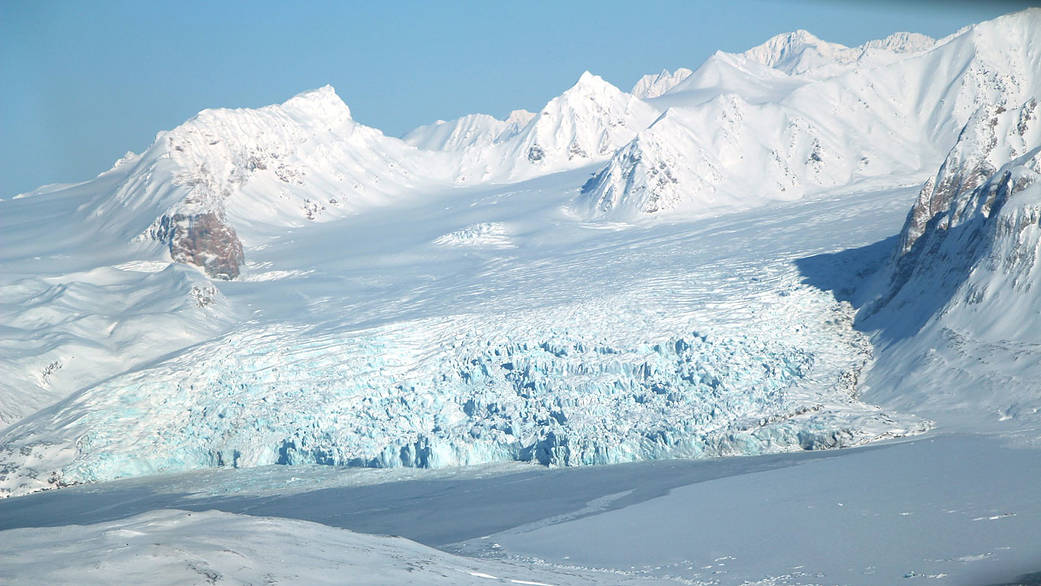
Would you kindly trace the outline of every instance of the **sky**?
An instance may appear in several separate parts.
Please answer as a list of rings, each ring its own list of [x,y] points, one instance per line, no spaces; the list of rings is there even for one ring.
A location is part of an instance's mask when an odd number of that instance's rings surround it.
[[[535,110],[573,84],[588,69],[627,91],[642,74],[684,66],[694,68],[715,51],[744,51],[773,35],[801,28],[829,41],[852,45],[907,29],[940,38],[966,25],[1039,3],[1026,1],[870,2],[812,0],[703,2],[654,0],[542,2],[457,1],[291,2],[269,0],[210,2],[190,0],[155,2],[101,0],[94,2],[0,0],[0,198],[49,183],[83,181],[109,168],[124,152],[146,150],[158,131],[173,128],[206,107],[256,107],[281,102],[305,90],[332,83],[357,120],[397,137],[418,125],[480,111],[502,117],[515,108]]]

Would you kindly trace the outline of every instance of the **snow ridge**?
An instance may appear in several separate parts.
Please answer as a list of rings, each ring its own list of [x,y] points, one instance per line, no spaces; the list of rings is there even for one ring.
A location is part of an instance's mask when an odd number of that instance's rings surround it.
[[[90,208],[90,216],[103,230],[116,232],[126,239],[145,238],[166,244],[173,260],[202,267],[212,278],[235,278],[245,259],[236,226],[272,229],[335,217],[387,201],[389,196],[403,193],[421,182],[437,182],[435,154],[422,152],[353,121],[348,108],[329,85],[294,97],[282,104],[257,109],[205,110],[175,129],[159,133],[153,145],[133,163],[129,173],[113,193],[101,193]],[[118,162],[117,168],[128,166],[130,162]]]
[[[601,78],[587,71],[582,74],[576,84],[559,96],[550,100],[536,115],[517,110],[504,122],[485,115],[467,116],[454,121],[419,128],[406,135],[405,141],[420,147],[456,153],[459,157],[455,165],[456,182],[462,184],[490,182],[510,182],[575,168],[605,159],[654,120],[658,113],[656,109],[637,98],[620,90]]]
[[[645,75],[635,84],[630,93],[636,97],[642,99],[656,98],[668,92],[674,87],[689,77],[694,71],[681,67],[671,72],[666,69],[657,74],[651,74]]]
[[[828,188],[860,181],[886,173],[917,174],[938,165],[973,112],[985,104],[1010,108],[1041,92],[1039,44],[1028,36],[1041,26],[1041,10],[1030,10],[975,26],[939,43],[918,35],[900,34],[853,49],[822,41],[802,30],[779,36],[741,55],[717,54],[669,92],[653,101],[668,108],[665,114],[614,155],[583,188],[578,205],[594,217],[631,217],[659,212],[710,213],[759,205],[770,201],[794,199]]]

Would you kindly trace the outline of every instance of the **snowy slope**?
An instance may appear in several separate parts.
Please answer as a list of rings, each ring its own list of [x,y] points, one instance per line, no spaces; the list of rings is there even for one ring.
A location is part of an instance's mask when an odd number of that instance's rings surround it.
[[[827,119],[774,103],[752,104],[734,94],[727,94],[693,108],[670,108],[658,120],[615,154],[611,161],[584,185],[578,204],[596,216],[622,217],[668,211],[704,215],[758,206],[770,201],[798,199],[808,192],[844,185],[878,174],[913,175],[919,163],[909,144],[885,147],[856,120]]]
[[[902,56],[922,53],[932,48],[937,41],[923,34],[901,32],[882,39],[870,41],[858,47],[847,47],[841,44],[824,41],[805,30],[799,30],[777,35],[764,43],[743,53],[743,57],[792,76],[800,76],[820,79],[844,73],[854,66],[874,66],[897,60]]]
[[[881,329],[891,358],[876,376],[877,395],[889,397],[903,406],[958,420],[961,425],[974,421],[1041,426],[1041,397],[1034,391],[1041,351],[1039,298],[1034,286],[1041,278],[1038,255],[1041,246],[1041,126],[1038,99],[1032,98],[1019,107],[982,106],[969,121],[936,176],[925,184],[906,221],[889,265],[875,278],[878,296],[864,311],[860,320],[868,327]],[[900,395],[910,386],[925,380],[944,389],[941,393]]]
[[[509,140],[523,130],[535,115],[525,110],[515,110],[503,121],[486,114],[471,114],[450,122],[440,121],[433,124],[416,128],[403,137],[404,141],[418,148],[430,150],[459,151],[475,148],[482,148]]]
[[[649,74],[642,77],[637,82],[631,90],[630,93],[636,97],[642,99],[656,98],[668,92],[691,75],[692,70],[682,67],[670,72],[666,68],[657,74]]]
[[[92,181],[77,185],[43,188],[31,196],[0,202],[0,267],[0,323],[4,324],[0,341],[0,428],[32,413],[73,392],[126,369],[218,334],[238,320],[237,312],[222,293],[202,272],[174,263],[151,242],[126,239],[116,231],[99,230],[86,216],[101,189],[110,192],[127,180],[132,165],[122,163]]]
[[[605,159],[653,121],[658,112],[643,101],[618,89],[598,76],[585,71],[574,86],[551,100],[537,113],[532,116],[523,111],[516,111],[505,122],[481,115],[467,116],[454,121],[418,128],[405,136],[406,141],[422,148],[453,152],[459,156],[455,170],[457,183],[509,182],[576,168]]]
[[[120,163],[130,168],[127,177],[110,192],[102,190],[91,204],[88,219],[102,230],[128,240],[138,236],[168,244],[172,259],[203,267],[211,277],[236,278],[244,259],[237,227],[253,234],[347,214],[389,201],[392,196],[447,178],[438,176],[439,160],[435,154],[422,152],[352,120],[349,110],[330,86],[299,95],[280,105],[257,109],[207,110],[172,131],[159,133],[153,145],[143,154]]]
[[[0,426],[6,425],[90,384],[227,330],[241,315],[205,276],[172,261],[197,266],[216,279],[257,276],[245,266],[244,244],[260,248],[292,227],[351,214],[437,182],[437,153],[425,153],[351,120],[349,110],[330,86],[297,96],[282,104],[254,110],[207,110],[174,130],[159,133],[153,145],[140,155],[128,153],[109,170],[82,184],[45,187],[2,203],[0,259],[4,270],[0,308],[6,335],[0,339],[5,351],[0,359],[5,375],[0,383]]]
[[[608,577],[602,573],[558,570],[515,563],[457,557],[399,537],[367,535],[303,521],[205,511],[157,510],[126,519],[84,526],[13,530],[0,533],[7,554],[0,559],[0,580],[7,584],[68,583],[85,584],[110,584],[114,581],[138,584],[209,584],[229,582],[243,584],[276,583],[397,585],[402,584],[522,584],[547,586],[551,584],[652,583],[635,578]]]
[[[900,35],[852,49],[820,41],[803,32],[780,36],[742,55],[716,54],[686,79],[653,103],[668,108],[666,114],[619,151],[584,188],[578,205],[594,215],[624,217],[665,211],[712,212],[721,207],[737,208],[799,197],[831,187],[892,173],[922,174],[938,165],[971,114],[982,104],[1014,106],[1039,93],[1041,63],[1032,33],[1038,30],[1041,11],[1033,9],[971,27],[936,43],[913,35]]]

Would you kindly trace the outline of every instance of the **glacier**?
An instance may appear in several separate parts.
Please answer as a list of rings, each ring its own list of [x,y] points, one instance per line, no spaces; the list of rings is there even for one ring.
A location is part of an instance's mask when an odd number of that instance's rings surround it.
[[[668,458],[699,458],[834,448],[923,433],[950,415],[921,397],[929,364],[955,363],[965,357],[935,356],[967,344],[1034,353],[1008,323],[984,335],[972,309],[1001,305],[1010,270],[1021,295],[1009,302],[1030,307],[1032,191],[1020,184],[1031,172],[1039,51],[1030,40],[1041,11],[1029,10],[961,30],[942,40],[904,33],[849,49],[797,31],[740,54],[717,53],[698,68],[644,78],[630,94],[588,72],[537,112],[516,111],[503,120],[481,114],[421,127],[399,139],[360,124],[330,86],[264,108],[206,110],[88,182],[46,187],[2,202],[5,331],[0,419],[0,491],[5,497],[50,488],[154,473],[281,464],[431,468],[514,461],[569,467]],[[931,281],[931,266],[954,272],[965,242],[935,235],[996,223],[987,215],[998,192],[1004,199],[1000,227],[972,233],[971,239],[1016,235],[976,264],[960,305],[925,304],[920,323],[899,305]],[[834,289],[805,272],[806,260],[884,244],[906,217],[903,250],[920,237],[943,254],[881,259]],[[1016,401],[984,403],[1027,427],[1034,421],[1034,401],[1026,391]],[[895,331],[919,326],[928,334],[906,343]],[[81,226],[54,235],[53,225]],[[918,269],[893,270],[917,258]]]
[[[701,256],[690,257],[690,244],[703,236],[682,225],[633,251],[630,230],[606,234],[580,224],[571,228],[591,248],[567,265],[516,256],[518,248],[450,246],[416,234],[416,246],[429,252],[414,262],[425,267],[429,255],[466,259],[482,250],[471,285],[460,275],[439,285],[421,274],[403,282],[425,282],[428,290],[395,309],[378,288],[370,304],[385,313],[375,324],[354,323],[351,312],[333,320],[334,303],[311,308],[320,324],[256,321],[164,360],[93,385],[1,431],[3,457],[24,463],[4,469],[0,483],[8,495],[50,487],[206,467],[246,467],[273,464],[440,467],[511,461],[570,466],[678,457],[711,457],[850,446],[929,430],[931,422],[860,401],[856,381],[873,357],[869,339],[851,328],[855,310],[823,291],[800,283],[792,249],[740,267],[725,262],[728,247],[772,249],[774,244],[748,224]],[[610,277],[621,290],[609,294],[592,275],[602,272],[605,237],[631,251]],[[280,286],[293,291],[329,292],[322,272],[300,277],[241,284],[247,288]],[[516,286],[532,279],[559,284],[536,293]],[[414,214],[430,219],[443,200],[422,205]],[[532,194],[521,192],[513,204],[530,208]],[[538,234],[538,238],[560,238],[559,228]],[[537,246],[530,233],[517,247]],[[445,303],[469,312],[446,314]],[[442,212],[451,222],[457,215],[451,208]],[[575,240],[558,245],[576,252]],[[717,232],[722,226],[703,226],[704,233]],[[399,210],[385,221],[401,220]]]
[[[798,29],[742,53],[715,53],[700,66],[644,76],[626,93],[589,71],[538,110],[437,121],[395,138],[355,121],[347,104],[328,85],[265,108],[205,110],[87,182],[47,186],[0,202],[0,540],[16,555],[0,558],[0,582],[58,581],[327,581],[341,569],[364,581],[522,584],[651,583],[996,583],[1036,580],[1041,512],[1036,493],[1041,437],[1041,344],[1037,290],[1041,238],[1040,9],[1031,9],[971,26],[939,40],[907,32],[848,48]]]

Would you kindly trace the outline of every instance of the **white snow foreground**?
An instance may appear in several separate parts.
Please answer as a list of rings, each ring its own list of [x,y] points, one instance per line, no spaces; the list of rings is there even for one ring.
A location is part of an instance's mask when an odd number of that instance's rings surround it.
[[[529,585],[606,583],[607,573],[563,571],[526,564],[469,559],[445,553],[403,538],[367,535],[305,521],[205,511],[156,510],[126,519],[92,525],[8,530],[0,533],[6,554],[0,557],[0,580],[7,584],[71,583],[80,584],[203,584],[226,583],[257,584],[293,583],[298,584],[525,584]],[[625,583],[641,583],[639,579],[627,579]],[[614,574],[610,581],[617,582],[621,577]]]

